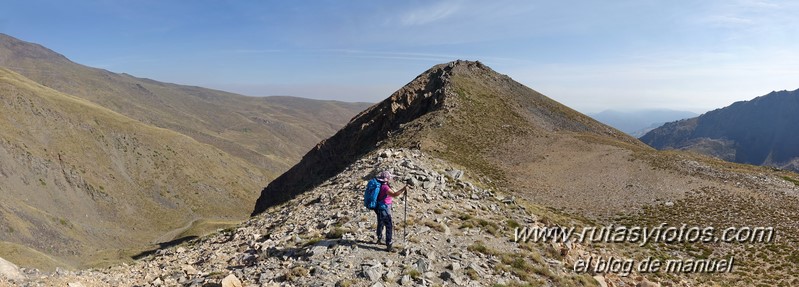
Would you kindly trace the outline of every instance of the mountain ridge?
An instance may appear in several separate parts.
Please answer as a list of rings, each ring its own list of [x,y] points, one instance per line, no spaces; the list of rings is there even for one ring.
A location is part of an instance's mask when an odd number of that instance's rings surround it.
[[[211,89],[167,83],[80,65],[55,52],[40,45],[26,42],[3,34],[0,38],[0,65],[15,71],[41,84],[70,95],[80,97],[148,124],[177,131],[204,143],[215,145],[230,154],[251,162],[275,177],[287,169],[315,143],[332,134],[355,114],[366,107],[365,103],[333,102],[295,98],[295,102],[304,102],[302,106],[287,100],[292,98],[254,98]],[[307,106],[309,110],[330,110],[323,116],[295,108]],[[337,123],[331,128],[327,121]]]
[[[93,254],[104,249],[122,249],[147,246],[159,234],[196,217],[242,219],[246,212],[236,210],[239,205],[254,199],[254,195],[248,191],[267,179],[265,173],[241,160],[226,156],[221,150],[170,130],[147,125],[78,97],[70,96],[40,85],[10,70],[0,68],[0,102],[2,132],[0,174],[4,179],[0,185],[0,193],[4,199],[0,213],[4,228],[0,240],[22,244],[64,260],[70,267],[91,264]],[[119,234],[128,234],[126,239],[119,238]],[[206,174],[213,174],[214,178],[205,178]],[[181,190],[195,190],[191,194]],[[214,203],[203,201],[212,198]],[[47,269],[55,266],[38,266]]]
[[[739,101],[729,106],[711,111],[694,118],[668,123],[644,135],[641,140],[657,149],[673,149],[690,150],[720,158],[725,160],[748,164],[763,165],[799,171],[799,135],[792,126],[799,119],[793,111],[799,108],[799,90],[774,92],[746,101]]]
[[[254,98],[205,88],[160,82],[81,65],[46,47],[0,34],[0,72],[3,82],[0,120],[3,124],[0,158],[0,197],[6,204],[0,204],[0,243],[0,257],[45,269],[101,266],[130,260],[131,256],[173,241],[205,234],[220,226],[227,226],[242,221],[251,210],[240,208],[251,204],[261,187],[298,160],[302,152],[340,127],[366,104],[284,97]],[[74,208],[86,210],[83,215]]]
[[[459,60],[434,66],[394,93],[387,99],[371,107],[357,116],[334,136],[322,142],[304,156],[300,163],[270,183],[262,192],[252,214],[258,214],[266,207],[286,200],[335,173],[375,146],[417,148],[494,178],[501,179],[508,173],[506,161],[493,155],[512,148],[495,146],[493,142],[498,140],[502,145],[525,144],[527,138],[536,141],[549,141],[550,137],[582,138],[590,142],[595,140],[634,149],[650,149],[637,140],[617,130],[602,124],[524,86],[478,62]],[[509,134],[515,134],[514,138],[507,138]],[[384,141],[390,134],[392,139]]]

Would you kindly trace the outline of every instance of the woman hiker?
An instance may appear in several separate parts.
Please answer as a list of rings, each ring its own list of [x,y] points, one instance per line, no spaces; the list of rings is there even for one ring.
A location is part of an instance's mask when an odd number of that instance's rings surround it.
[[[375,208],[375,212],[377,216],[377,239],[376,243],[379,244],[382,240],[383,230],[384,226],[386,229],[385,233],[386,237],[386,250],[390,252],[392,251],[392,247],[393,223],[391,213],[391,205],[394,197],[402,195],[407,190],[407,185],[398,191],[395,192],[390,186],[390,182],[392,182],[392,174],[387,170],[381,172],[376,179],[382,184],[377,198],[378,208]]]

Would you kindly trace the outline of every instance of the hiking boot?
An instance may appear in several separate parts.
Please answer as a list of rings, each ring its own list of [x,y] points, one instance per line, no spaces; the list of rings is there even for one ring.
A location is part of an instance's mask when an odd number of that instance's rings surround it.
[[[381,244],[382,240],[382,238],[377,238],[375,242],[375,244]]]
[[[391,244],[387,244],[386,251],[389,252],[393,252],[394,250]]]

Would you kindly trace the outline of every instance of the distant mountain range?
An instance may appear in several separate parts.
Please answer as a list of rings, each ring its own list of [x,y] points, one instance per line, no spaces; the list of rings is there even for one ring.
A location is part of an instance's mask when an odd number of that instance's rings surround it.
[[[664,124],[664,123],[698,116],[698,114],[690,111],[682,111],[663,109],[646,109],[642,110],[623,111],[611,110],[607,110],[597,113],[588,115],[603,123],[618,129],[636,138],[642,136],[651,130]]]
[[[80,65],[45,47],[0,34],[0,197],[0,257],[49,270],[56,266],[81,266],[110,264],[158,243],[196,235],[242,220],[248,215],[261,187],[301,159],[301,155],[345,124],[368,104],[313,100],[290,97],[249,97],[209,89],[158,82]]]
[[[147,124],[176,131],[189,136],[200,142],[216,146],[231,155],[244,159],[266,171],[270,177],[275,177],[290,167],[314,144],[333,133],[354,115],[370,105],[365,103],[348,103],[333,101],[323,101],[289,97],[248,97],[231,93],[197,87],[165,83],[80,65],[53,51],[37,44],[25,42],[0,33],[0,65],[40,84],[66,94],[82,98]]]
[[[668,123],[639,138],[644,142],[658,149],[674,149],[695,151],[729,161],[748,164],[769,166],[799,171],[799,94],[799,90],[773,92],[749,101],[736,102],[727,107],[708,112],[698,117]]]

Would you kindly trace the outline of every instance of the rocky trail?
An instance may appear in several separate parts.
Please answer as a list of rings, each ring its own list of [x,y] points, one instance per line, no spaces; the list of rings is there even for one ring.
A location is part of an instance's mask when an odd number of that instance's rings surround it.
[[[104,269],[45,273],[32,269],[21,269],[21,275],[14,280],[3,279],[0,283],[9,286],[223,286],[479,286],[536,281],[549,286],[597,285],[589,275],[576,275],[571,270],[570,261],[585,250],[578,246],[521,244],[513,242],[513,229],[517,226],[543,225],[538,216],[531,213],[513,198],[479,187],[462,171],[453,168],[443,161],[433,159],[416,150],[382,150],[360,160],[335,177],[286,203],[276,206],[238,226],[170,248],[160,250],[130,265],[122,265]],[[382,169],[391,169],[398,177],[395,185],[398,189],[404,181],[414,187],[408,191],[407,237],[403,239],[404,197],[396,198],[393,207],[395,230],[395,251],[387,252],[384,245],[374,243],[375,214],[362,206],[362,191],[368,178]]]

